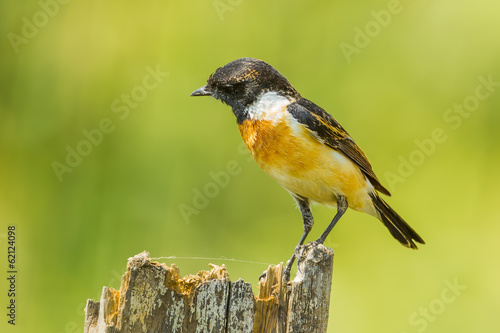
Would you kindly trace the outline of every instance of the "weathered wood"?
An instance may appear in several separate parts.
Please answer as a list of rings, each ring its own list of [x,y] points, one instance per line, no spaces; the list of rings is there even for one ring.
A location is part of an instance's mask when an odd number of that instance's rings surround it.
[[[254,332],[257,333],[262,333],[273,332],[282,333],[286,332],[286,311],[288,304],[286,300],[288,292],[287,290],[287,286],[283,284],[282,275],[283,265],[281,264],[275,266],[269,267],[264,278],[259,281],[259,293],[256,299],[255,319]]]
[[[291,292],[289,297],[288,320],[288,328],[287,332],[327,332],[327,328],[329,312],[329,298],[331,290],[333,263],[333,251],[321,245],[321,247],[316,247],[309,243],[300,249],[298,255],[298,270],[295,278],[292,282]]]
[[[230,293],[230,299],[228,307],[228,312],[227,333],[250,333],[253,331],[254,323],[254,317],[255,301],[251,284],[239,279],[239,280],[231,284]]]
[[[321,245],[310,243],[300,248],[298,255],[298,271],[294,281],[287,283],[282,283],[282,273],[283,265],[270,266],[265,277],[259,281],[259,292],[257,296],[253,295],[251,284],[241,280],[230,282],[225,266],[212,265],[212,271],[204,271],[181,278],[179,269],[174,263],[170,266],[151,261],[146,251],[129,259],[126,272],[122,278],[120,290],[104,287],[100,302],[87,301],[84,333],[172,332],[176,333],[209,332],[245,333],[256,332],[268,333],[305,332],[326,332],[327,327],[333,263],[333,251]]]

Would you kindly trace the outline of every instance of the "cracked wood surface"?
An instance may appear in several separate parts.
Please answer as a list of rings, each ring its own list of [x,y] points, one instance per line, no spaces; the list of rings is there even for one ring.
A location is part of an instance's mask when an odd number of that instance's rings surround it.
[[[327,332],[333,263],[333,251],[321,245],[310,243],[298,249],[298,270],[294,280],[285,284],[281,279],[283,265],[270,266],[265,277],[259,281],[258,295],[254,296],[251,284],[240,279],[235,282],[230,281],[225,266],[209,265],[213,268],[209,271],[201,271],[195,275],[181,277],[179,269],[175,264],[168,266],[164,264],[151,261],[147,252],[143,252],[129,259],[126,272],[122,277],[120,290],[104,287],[100,301],[87,300],[84,333],[169,332],[177,333],[208,332],[244,333],[259,332],[265,333],[306,332]]]

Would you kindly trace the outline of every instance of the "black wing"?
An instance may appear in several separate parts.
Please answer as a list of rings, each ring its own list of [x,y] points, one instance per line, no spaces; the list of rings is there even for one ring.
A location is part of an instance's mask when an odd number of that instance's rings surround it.
[[[372,167],[366,156],[340,124],[327,112],[312,102],[303,98],[301,98],[288,106],[287,110],[298,122],[302,124],[310,131],[313,136],[328,146],[343,153],[356,163],[375,189],[384,194],[390,196],[390,193],[380,182],[373,171]]]

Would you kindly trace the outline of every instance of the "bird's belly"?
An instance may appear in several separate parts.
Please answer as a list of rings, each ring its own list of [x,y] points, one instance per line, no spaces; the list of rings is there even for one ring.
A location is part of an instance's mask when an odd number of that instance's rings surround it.
[[[239,126],[241,135],[253,157],[260,167],[288,191],[322,204],[336,206],[336,196],[343,195],[347,198],[349,207],[358,210],[368,212],[371,208],[368,192],[372,187],[355,163],[343,154],[325,145],[314,138],[305,130],[301,133],[298,133],[284,122],[275,123],[263,120],[248,120]]]

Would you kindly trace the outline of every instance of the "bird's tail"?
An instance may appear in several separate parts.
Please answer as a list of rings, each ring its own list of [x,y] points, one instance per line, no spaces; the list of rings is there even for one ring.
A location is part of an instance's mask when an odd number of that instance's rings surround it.
[[[410,248],[417,249],[417,247],[414,241],[419,242],[417,243],[425,244],[424,240],[406,223],[402,217],[398,214],[378,195],[378,194],[374,193],[370,195],[372,199],[375,208],[378,214],[379,218],[388,229],[394,238],[395,238],[403,245]]]

